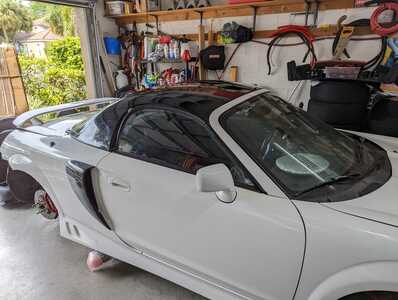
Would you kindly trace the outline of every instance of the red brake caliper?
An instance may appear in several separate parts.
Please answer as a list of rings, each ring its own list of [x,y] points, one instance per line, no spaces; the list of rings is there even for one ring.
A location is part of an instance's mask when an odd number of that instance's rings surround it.
[[[46,193],[44,198],[45,204],[47,208],[50,212],[56,213],[58,216],[58,211],[53,202],[49,196],[48,193]]]

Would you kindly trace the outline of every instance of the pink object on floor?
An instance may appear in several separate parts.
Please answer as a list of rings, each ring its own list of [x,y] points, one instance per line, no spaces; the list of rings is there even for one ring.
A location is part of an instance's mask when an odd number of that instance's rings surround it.
[[[90,271],[96,271],[100,269],[105,263],[111,260],[111,257],[96,251],[91,251],[88,255],[86,263]]]

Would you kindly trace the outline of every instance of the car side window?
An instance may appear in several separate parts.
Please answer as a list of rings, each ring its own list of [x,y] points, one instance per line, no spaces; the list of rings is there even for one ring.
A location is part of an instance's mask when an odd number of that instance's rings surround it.
[[[162,110],[146,109],[132,113],[125,122],[120,132],[118,142],[118,152],[122,154],[126,154],[138,159],[144,160],[191,173],[196,173],[197,170],[205,166],[219,163],[223,163],[229,167],[233,175],[234,179],[236,185],[253,189],[255,186],[244,168],[230,155],[223,149],[217,141],[217,137],[201,122],[185,114]]]

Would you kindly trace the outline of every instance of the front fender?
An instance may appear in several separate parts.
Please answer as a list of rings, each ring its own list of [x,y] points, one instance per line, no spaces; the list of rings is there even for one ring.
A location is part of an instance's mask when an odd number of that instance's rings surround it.
[[[49,195],[52,200],[56,206],[60,215],[62,215],[62,208],[51,186],[46,177],[42,171],[29,157],[25,155],[20,153],[16,153],[8,157],[8,161],[9,165],[12,169],[17,171],[21,171],[27,174],[37,181]]]
[[[353,266],[343,270],[331,276],[321,283],[311,294],[308,300],[334,300],[339,299],[345,296],[360,292],[371,291],[387,291],[398,292],[398,261],[376,261]]]

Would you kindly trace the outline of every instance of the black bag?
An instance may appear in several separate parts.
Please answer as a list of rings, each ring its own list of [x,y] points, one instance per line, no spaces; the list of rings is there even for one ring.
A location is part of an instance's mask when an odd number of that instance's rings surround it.
[[[252,40],[253,36],[253,32],[250,28],[240,25],[239,24],[235,22],[230,22],[232,23],[227,23],[223,25],[223,28],[221,32],[221,35],[224,43],[228,44],[233,43],[243,43]]]
[[[225,50],[224,46],[217,46],[213,45],[206,48],[201,51],[200,52],[200,56],[201,62],[204,67],[205,68],[209,70],[222,70],[224,69],[225,59],[225,54],[224,50]]]
[[[253,36],[253,34],[252,29],[245,27],[246,26],[239,25],[236,31],[236,40],[235,38],[236,43],[243,43],[252,40]]]

